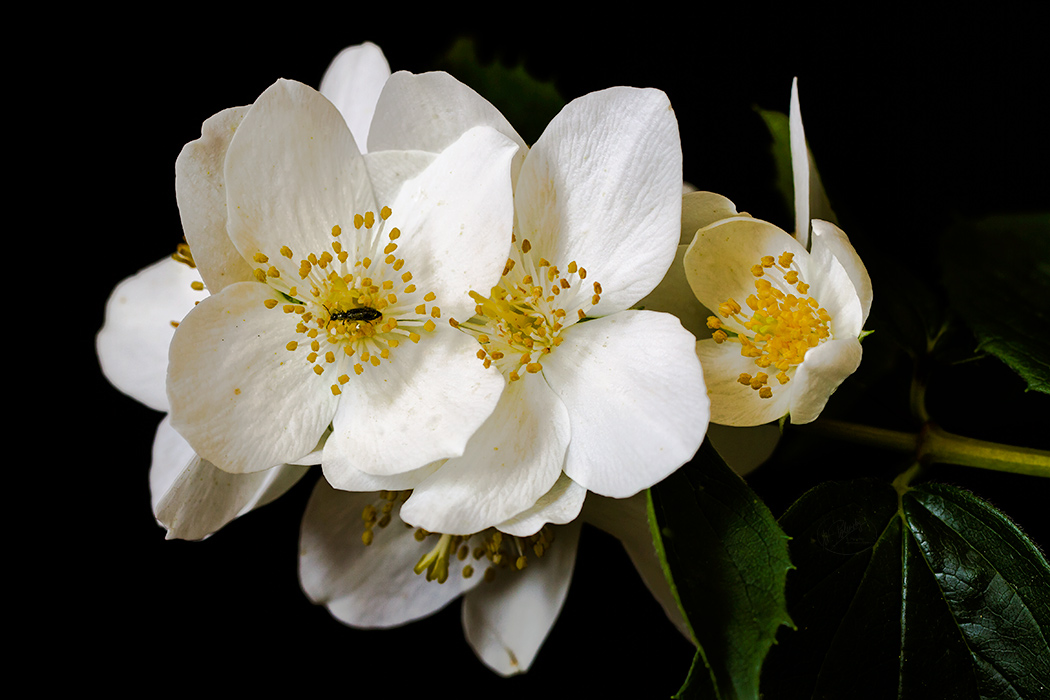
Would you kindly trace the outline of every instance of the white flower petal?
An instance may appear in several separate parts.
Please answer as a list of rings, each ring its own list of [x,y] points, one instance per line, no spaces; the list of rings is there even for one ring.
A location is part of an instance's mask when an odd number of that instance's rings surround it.
[[[309,254],[327,250],[335,224],[350,230],[354,214],[377,211],[365,163],[342,116],[329,101],[307,86],[282,79],[266,90],[251,107],[229,145],[225,163],[225,176],[229,216],[228,229],[230,238],[247,261],[261,250],[285,276],[298,282],[297,261]],[[290,261],[278,252],[286,244],[297,257]]]
[[[814,237],[812,247],[812,255],[821,266],[831,267],[828,257],[832,257],[841,264],[852,283],[861,305],[862,324],[867,319],[872,300],[872,287],[870,278],[863,263],[843,231],[833,224],[817,219],[812,221]]]
[[[402,518],[407,522],[431,532],[455,534],[471,534],[496,525],[532,507],[556,482],[561,472],[569,439],[569,418],[559,399],[539,377],[528,376],[508,384],[492,414],[470,440],[462,456],[449,460],[433,475],[418,485],[402,509]]]
[[[817,300],[828,312],[832,320],[831,329],[833,337],[858,337],[863,328],[864,316],[860,299],[853,281],[840,261],[827,251],[819,251],[819,256],[809,255],[796,261],[800,270],[800,277],[811,284],[808,295]],[[814,246],[822,246],[814,241]],[[840,247],[838,252],[845,252]]]
[[[689,245],[693,240],[698,230],[724,219],[740,216],[733,202],[722,196],[714,193],[702,191],[695,191],[683,195],[682,204],[682,216],[680,245]]]
[[[369,128],[380,93],[391,73],[388,62],[380,48],[371,42],[365,42],[342,50],[330,64],[321,80],[319,91],[334,104],[343,116],[361,152],[365,152],[369,133]]]
[[[364,154],[366,165],[377,202],[394,203],[404,183],[418,176],[432,164],[438,154],[419,151],[381,151]]]
[[[504,385],[504,379],[494,367],[485,368],[476,355],[479,346],[471,337],[442,324],[415,344],[404,340],[378,368],[370,366],[342,386],[343,393],[333,421],[333,431],[326,443],[323,461],[325,477],[337,488],[350,490],[357,471],[379,476],[387,476],[415,470],[431,462],[463,454],[469,439],[495,409]]]
[[[588,279],[602,284],[601,301],[590,314],[597,316],[629,308],[653,289],[664,276],[675,255],[681,224],[682,155],[677,122],[666,95],[658,90],[619,87],[592,93],[571,102],[554,118],[528,155],[516,185],[515,198],[519,237],[530,241],[537,254],[563,267],[573,260],[588,271]]]
[[[206,298],[191,311],[177,329],[170,348],[167,387],[172,413],[172,424],[203,458],[232,473],[253,472],[294,461],[313,450],[334,414],[337,400],[328,389],[329,381],[315,375],[309,362],[295,361],[284,345],[294,334],[295,315],[265,308],[262,301],[274,298],[272,288],[262,283],[240,282]]]
[[[795,236],[803,248],[809,249],[810,227],[810,181],[808,152],[799,103],[796,78],[793,80],[789,116],[789,133],[795,201]]]
[[[792,423],[809,423],[817,418],[831,395],[839,385],[859,367],[862,353],[861,344],[856,337],[832,339],[808,351],[803,362],[796,371],[793,383],[797,384],[792,394],[790,409]]]
[[[308,467],[284,465],[251,474],[231,474],[223,471],[196,455],[188,444],[173,430],[166,419],[159,426],[154,444],[150,481],[155,516],[160,524],[166,528],[168,539],[198,540],[207,537],[234,519],[273,500],[287,491],[307,473]]]
[[[463,133],[477,126],[490,126],[520,146],[512,164],[512,177],[516,177],[528,150],[527,146],[503,115],[486,100],[470,88],[446,73],[432,72],[416,75],[402,71],[392,74],[379,99],[369,138],[369,151],[394,150],[416,150],[439,153],[458,139]]]
[[[167,411],[169,406],[165,386],[168,357],[168,347],[175,330],[174,324],[178,323],[206,293],[191,289],[192,282],[200,282],[200,276],[194,269],[169,257],[159,261],[117,284],[106,304],[104,323],[96,338],[96,349],[104,376],[119,390],[157,411]]]
[[[389,224],[401,228],[400,251],[419,289],[436,292],[438,304],[445,315],[464,320],[473,315],[476,302],[469,295],[470,289],[488,291],[500,278],[510,249],[513,226],[513,203],[509,167],[517,146],[493,129],[481,127],[469,131],[442,152],[420,176],[404,184],[392,208],[393,212]]]
[[[684,260],[687,277],[697,299],[708,309],[715,309],[730,297],[743,304],[747,296],[755,292],[754,279],[750,269],[768,254],[776,257],[785,252],[792,252],[800,266],[809,258],[808,254],[794,238],[770,223],[749,217],[737,217],[721,221],[700,230],[686,252]],[[818,280],[811,280],[804,275],[808,270],[803,270],[803,281],[815,285]]]
[[[251,280],[252,271],[227,235],[227,207],[224,166],[228,146],[249,108],[237,107],[222,111],[204,122],[201,138],[186,144],[176,160],[176,197],[184,233],[201,276],[210,291],[215,294],[230,283]]]
[[[564,341],[544,362],[543,375],[568,409],[572,432],[564,472],[590,491],[617,498],[628,497],[658,482],[693,457],[702,440],[708,423],[709,410],[702,371],[694,351],[694,337],[671,315],[644,311],[628,311],[574,325],[562,333]]]
[[[557,618],[566,597],[573,570],[581,524],[577,521],[557,529],[557,537],[552,547],[539,558],[530,558],[526,569],[516,572],[500,572],[492,583],[475,588],[465,596],[462,609],[463,628],[468,641],[480,659],[493,670],[504,677],[527,671]]]
[[[463,578],[458,570],[453,570],[445,582],[440,584],[415,573],[413,567],[432,546],[428,541],[416,542],[413,529],[407,528],[399,521],[395,508],[391,524],[384,528],[376,528],[372,545],[365,546],[361,539],[363,531],[362,512],[365,506],[379,501],[376,494],[358,494],[333,490],[323,479],[317,483],[304,515],[300,539],[299,576],[303,590],[314,603],[325,605],[334,617],[348,625],[370,628],[395,626],[430,615],[479,583],[484,577]]]
[[[738,379],[741,373],[755,374],[757,369],[753,359],[741,356],[738,344],[730,342],[719,344],[709,339],[696,342],[696,352],[703,366],[711,405],[711,422],[731,426],[755,426],[777,420],[788,413],[792,396],[797,384],[797,377],[786,385],[778,387],[775,381],[771,384],[773,388],[773,397],[764,400],[749,386],[738,383]]]
[[[559,525],[571,522],[578,516],[582,508],[587,494],[587,490],[562,473],[552,488],[538,500],[534,506],[497,525],[497,529],[511,535],[525,537],[535,534],[547,523]]]

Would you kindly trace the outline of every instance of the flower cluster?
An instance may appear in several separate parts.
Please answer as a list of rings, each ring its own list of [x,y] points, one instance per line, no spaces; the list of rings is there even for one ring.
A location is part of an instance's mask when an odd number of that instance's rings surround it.
[[[635,497],[692,459],[711,421],[736,426],[816,418],[832,390],[860,363],[859,335],[866,313],[863,267],[835,225],[814,219],[812,247],[706,193],[682,199],[682,157],[677,122],[666,95],[654,89],[611,88],[566,104],[531,148],[485,99],[445,73],[391,73],[379,47],[366,43],[340,53],[316,90],[297,82],[278,80],[250,106],[224,110],[207,121],[176,162],[176,192],[186,240],[175,255],[126,280],[112,293],[97,344],[102,369],[118,388],[167,415],[157,430],[150,478],[155,516],[171,538],[200,539],[286,491],[317,464],[322,470],[301,525],[300,578],[307,595],[350,626],[386,627],[421,618],[463,595],[465,635],[481,659],[501,675],[526,671],[559,612],[570,581],[585,501],[616,523],[608,529],[648,531]],[[711,315],[712,338],[699,340],[675,317],[644,303],[674,263]],[[689,230],[693,240],[678,261],[680,232]],[[649,577],[649,586],[667,601],[666,582]]]

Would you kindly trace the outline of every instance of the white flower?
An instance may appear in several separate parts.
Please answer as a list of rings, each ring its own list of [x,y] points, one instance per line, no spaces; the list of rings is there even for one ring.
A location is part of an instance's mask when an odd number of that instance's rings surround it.
[[[700,227],[684,255],[684,269],[690,285],[700,303],[718,314],[707,321],[714,337],[699,341],[696,347],[707,376],[713,422],[733,426],[758,426],[789,414],[793,423],[814,421],[837,386],[859,366],[861,355],[860,336],[871,304],[871,280],[844,233],[830,222],[809,218],[811,178],[796,89],[792,91],[791,130],[798,230],[795,238],[771,224],[737,213],[731,202],[709,192],[692,195],[708,214],[697,217]],[[805,248],[812,225],[811,250]]]
[[[313,451],[330,425],[322,462],[365,469],[412,468],[461,453],[468,438],[493,409],[503,383],[498,374],[478,367],[475,342],[438,321],[444,313],[461,313],[472,306],[468,289],[497,280],[505,259],[511,225],[510,162],[517,147],[491,129],[473,129],[435,157],[423,171],[396,189],[377,188],[340,112],[318,92],[295,82],[277,81],[246,111],[226,149],[223,167],[227,237],[216,231],[217,246],[189,244],[211,293],[185,317],[172,339],[167,383],[172,423],[201,457],[232,473],[247,473],[298,460]],[[378,204],[376,190],[393,198],[389,206]],[[204,213],[218,217],[213,205]]]
[[[448,535],[424,535],[400,521],[401,498],[397,494],[356,493],[334,490],[323,480],[318,482],[304,515],[300,543],[300,582],[311,601],[324,605],[337,620],[358,628],[390,628],[430,615],[464,594],[462,614],[467,641],[486,665],[504,676],[527,671],[562,607],[572,575],[580,526],[579,521],[555,528],[548,527],[532,538],[494,537],[494,530],[466,540]],[[441,571],[429,576],[417,575],[421,559],[440,563]],[[517,569],[520,556],[527,556],[527,565]],[[385,517],[390,522],[381,528],[376,522]],[[361,539],[365,532],[370,544],[366,546]]]
[[[469,645],[487,666],[504,677],[527,671],[559,615],[571,582],[582,519],[619,537],[646,584],[686,638],[690,636],[656,556],[649,532],[644,493],[630,499],[589,498],[584,517],[560,526],[546,526],[531,536],[498,535],[493,529],[468,538],[429,534],[404,525],[399,516],[405,494],[385,493],[351,493],[332,489],[323,479],[317,483],[306,510],[301,531],[299,571],[302,588],[313,602],[324,605],[337,620],[357,628],[384,628],[397,626],[428,616],[462,596],[462,626]],[[432,563],[441,565],[440,584],[415,573]]]
[[[334,487],[350,490],[413,489],[401,512],[403,520],[431,532],[470,534],[493,526],[511,535],[532,535],[544,522],[567,523],[577,516],[587,491],[622,499],[652,485],[690,459],[703,438],[708,416],[703,376],[693,350],[695,339],[670,315],[629,309],[657,285],[673,259],[680,233],[681,153],[676,120],[664,93],[617,87],[574,100],[554,119],[522,162],[515,184],[515,244],[498,284],[473,289],[477,306],[464,314],[451,314],[458,328],[479,339],[478,361],[498,369],[508,381],[496,409],[470,440],[463,454],[396,483],[325,471]],[[488,124],[520,142],[501,115],[477,95],[445,74],[410,75],[396,72],[389,81],[376,108],[404,116],[395,131],[374,123],[369,147],[440,149],[455,132],[478,123]],[[563,478],[566,487],[545,498]],[[406,115],[426,115],[417,126]]]

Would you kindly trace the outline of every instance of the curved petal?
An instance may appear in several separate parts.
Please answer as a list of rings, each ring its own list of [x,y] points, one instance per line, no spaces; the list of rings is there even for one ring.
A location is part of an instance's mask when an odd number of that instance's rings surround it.
[[[414,470],[436,461],[463,454],[471,437],[497,406],[505,381],[495,367],[485,368],[476,356],[479,346],[472,337],[446,326],[440,326],[416,343],[405,342],[399,345],[390,360],[369,368],[342,386],[343,393],[324,452],[323,465],[325,475],[336,488],[349,489],[356,471],[379,476],[388,476]]]
[[[812,255],[797,259],[801,279],[811,284],[808,295],[817,300],[828,312],[832,320],[831,331],[834,337],[858,337],[862,330],[864,317],[861,302],[855,284],[840,261],[827,250],[820,251],[821,244],[817,243],[814,236],[813,246],[818,247],[818,256]]]
[[[602,285],[601,301],[589,315],[598,316],[629,308],[658,285],[673,260],[681,231],[682,157],[677,121],[666,95],[659,90],[619,87],[592,93],[571,102],[553,119],[530,152],[516,184],[515,199],[519,237],[529,239],[537,253],[561,267],[573,261],[588,271],[589,278]]]
[[[635,308],[669,313],[677,317],[685,328],[697,338],[706,338],[711,336],[711,330],[707,328],[706,319],[713,314],[695,298],[685,273],[684,258],[688,246],[679,244],[675,259],[667,274],[657,287],[637,304]]]
[[[856,337],[842,339],[836,338],[823,343],[807,352],[804,360],[796,372],[793,382],[797,384],[793,393],[790,407],[791,423],[809,423],[817,418],[831,395],[841,383],[859,367],[862,353],[861,344]]]
[[[703,340],[696,343],[696,352],[703,367],[711,404],[711,422],[731,426],[756,426],[777,420],[788,413],[793,395],[798,389],[797,377],[786,385],[773,389],[773,396],[769,399],[760,399],[758,392],[738,382],[741,373],[755,374],[756,366],[752,359],[741,356],[737,344],[728,342],[719,344],[712,340]]]
[[[155,517],[167,531],[167,539],[199,540],[209,536],[234,519],[273,500],[287,491],[307,473],[308,467],[284,465],[251,474],[231,474],[223,471],[196,455],[188,444],[173,430],[166,419],[159,426],[154,443],[150,482]]]
[[[416,178],[404,184],[392,208],[389,224],[401,229],[399,256],[403,256],[418,288],[434,292],[444,313],[464,320],[473,315],[476,303],[469,295],[470,290],[488,291],[499,279],[506,264],[513,230],[513,199],[509,165],[517,148],[511,141],[490,128],[480,127],[469,131],[442,152],[428,168]]]
[[[206,293],[192,289],[191,284],[201,280],[195,269],[168,257],[159,261],[120,282],[114,289],[106,303],[104,322],[96,338],[96,349],[103,375],[119,390],[155,410],[167,411],[169,407],[165,386],[169,345],[178,323]]]
[[[488,126],[495,129],[519,146],[511,167],[512,176],[515,180],[528,151],[527,146],[504,116],[486,100],[469,87],[444,72],[429,72],[417,75],[402,71],[391,76],[379,98],[367,148],[372,152],[384,150],[417,150],[439,153],[453,143],[465,132],[476,126]]]
[[[449,460],[433,475],[418,485],[402,509],[402,518],[407,522],[431,532],[455,534],[471,534],[496,525],[532,507],[556,482],[561,472],[569,439],[569,419],[564,407],[547,385],[538,376],[529,376],[507,385],[495,410],[469,441],[463,456]]]
[[[372,42],[365,42],[342,50],[330,64],[322,78],[319,91],[333,103],[343,116],[361,153],[365,152],[368,139],[370,125],[380,93],[391,73],[388,62],[380,48]]]
[[[301,586],[312,602],[325,605],[333,616],[342,622],[356,627],[379,628],[395,626],[430,615],[479,583],[483,577],[477,576],[467,579],[454,570],[441,585],[415,573],[413,568],[430,547],[428,543],[414,540],[414,530],[403,526],[394,511],[391,525],[375,530],[373,544],[365,546],[362,541],[362,512],[365,506],[379,502],[377,494],[359,494],[333,490],[323,479],[318,481],[304,514],[300,536],[299,575]],[[449,565],[459,567],[458,561],[453,557]]]
[[[873,297],[871,280],[863,263],[843,231],[833,224],[820,220],[813,220],[813,235],[812,255],[822,266],[831,267],[827,257],[832,257],[840,263],[853,284],[861,306],[861,324],[867,319]]]
[[[499,675],[508,676],[527,671],[557,618],[564,602],[572,576],[579,537],[580,523],[576,521],[558,529],[555,544],[540,559],[531,559],[524,570],[516,572],[501,572],[492,583],[472,590],[464,598],[462,609],[463,628],[468,642],[482,661]]]
[[[658,482],[693,457],[703,438],[708,423],[709,409],[703,373],[694,351],[695,340],[672,315],[644,311],[628,311],[574,325],[561,334],[564,341],[544,363],[543,375],[568,409],[572,433],[564,471],[571,478],[594,493],[619,498],[630,496]]]
[[[328,249],[333,225],[351,228],[355,212],[377,211],[364,161],[339,111],[323,95],[301,84],[281,79],[265,91],[250,108],[229,146],[224,164],[229,216],[228,229],[230,237],[245,260],[253,260],[256,254],[262,252],[286,279],[299,281],[297,260]],[[295,257],[290,259],[280,254],[282,246],[289,247]]]
[[[810,229],[810,179],[808,150],[802,120],[797,88],[797,78],[793,79],[789,115],[789,136],[793,176],[795,207],[795,237],[804,248],[809,249]]]
[[[366,164],[377,202],[394,203],[404,183],[418,176],[432,164],[438,154],[419,151],[381,151],[364,154]]]
[[[741,215],[736,210],[735,204],[727,198],[714,193],[702,191],[695,191],[683,195],[682,204],[682,216],[680,245],[687,245],[692,242],[698,230],[721,220]]]
[[[210,291],[215,294],[230,283],[251,280],[252,271],[227,235],[227,209],[224,164],[229,144],[250,107],[237,107],[222,111],[204,122],[201,138],[185,144],[176,161],[176,197],[184,233],[201,276]]]
[[[647,588],[663,609],[668,618],[687,640],[693,641],[688,624],[668,583],[652,540],[647,512],[647,494],[640,493],[628,499],[611,499],[593,495],[587,499],[583,512],[584,520],[620,540],[624,548]]]
[[[250,473],[293,461],[312,451],[334,415],[337,399],[329,389],[330,381],[314,374],[311,363],[302,361],[284,348],[293,335],[296,316],[264,307],[263,301],[274,298],[272,289],[265,284],[245,282],[230,286],[206,298],[191,311],[177,329],[170,347],[167,386],[173,427],[187,439],[201,457],[232,473]]]
[[[588,491],[563,473],[551,489],[538,500],[534,506],[501,523],[497,527],[500,531],[514,536],[525,537],[535,534],[547,523],[561,525],[573,521],[579,514],[582,508]]]
[[[808,254],[795,239],[774,225],[758,219],[742,216],[724,220],[699,230],[686,252],[684,262],[687,277],[695,295],[706,308],[714,309],[731,297],[741,303],[756,289],[751,269],[765,255],[779,256],[782,252],[792,252],[797,262],[808,258]]]

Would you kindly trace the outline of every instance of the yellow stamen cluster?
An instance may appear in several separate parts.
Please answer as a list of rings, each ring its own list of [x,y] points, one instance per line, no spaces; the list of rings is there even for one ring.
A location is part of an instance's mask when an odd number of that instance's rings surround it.
[[[831,317],[815,298],[804,296],[810,287],[799,279],[799,270],[793,266],[793,254],[785,252],[777,258],[766,256],[750,270],[755,278],[756,293],[748,296],[745,303],[752,312],[750,317],[742,316],[742,307],[732,297],[718,306],[718,313],[723,318],[731,318],[748,331],[731,337],[718,316],[709,316],[707,326],[714,330],[713,337],[716,342],[740,342],[742,356],[752,358],[759,369],[777,370],[775,378],[782,385],[790,381],[796,367],[802,363],[807,352],[831,336]],[[762,398],[771,398],[773,394],[768,373],[759,371],[754,375],[743,373],[738,378],[739,383],[749,386]],[[783,279],[782,285],[772,274],[773,282],[766,275],[775,271]]]
[[[463,323],[450,318],[450,324],[475,335],[482,347],[477,353],[486,368],[494,363],[510,381],[520,380],[523,375],[542,372],[542,359],[563,342],[560,332],[566,327],[586,317],[586,312],[600,301],[601,287],[597,282],[592,283],[589,297],[580,288],[588,273],[574,261],[568,264],[565,272],[541,257],[534,257],[530,240],[526,239],[513,252],[513,256],[507,260],[500,283],[491,289],[488,298],[473,290],[469,293],[476,302],[475,317]]]
[[[336,381],[329,386],[334,395],[341,394],[341,386],[350,381],[350,371],[360,376],[368,365],[379,366],[404,339],[419,342],[422,332],[434,331],[441,309],[432,303],[436,295],[418,291],[404,260],[396,256],[401,231],[395,227],[386,232],[385,223],[393,212],[384,206],[377,217],[372,211],[354,216],[352,231],[346,235],[339,224],[332,226],[330,249],[306,255],[294,266],[295,253],[286,245],[279,247],[274,260],[261,250],[253,256],[255,278],[276,290],[279,294],[264,301],[265,307],[298,316],[295,326],[296,337],[284,346],[290,352],[302,352],[318,377],[330,369],[336,373]]]
[[[431,550],[424,554],[414,568],[416,574],[425,574],[427,580],[443,583],[447,580],[453,557],[462,563],[461,573],[464,578],[471,578],[475,571],[474,564],[486,559],[487,563],[483,574],[485,582],[492,582],[499,571],[522,571],[528,564],[529,556],[542,557],[554,542],[554,530],[546,526],[538,532],[528,537],[509,536],[493,528],[473,535],[455,535],[432,533],[417,528],[415,538],[421,542],[430,537],[437,537],[438,541]]]
[[[471,578],[475,572],[475,565],[484,559],[487,563],[483,574],[485,581],[491,582],[499,570],[520,571],[528,565],[529,556],[542,557],[554,542],[554,531],[546,525],[539,532],[527,537],[510,536],[492,528],[470,535],[453,535],[428,532],[418,527],[414,534],[416,541],[423,542],[429,538],[438,538],[433,547],[422,556],[414,568],[416,574],[426,573],[426,580],[443,583],[447,580],[454,560],[461,564],[461,576]],[[371,545],[375,537],[375,528],[386,528],[395,516],[394,509],[410,497],[411,491],[380,491],[377,502],[365,506],[361,516],[365,527],[361,538],[364,545]]]

